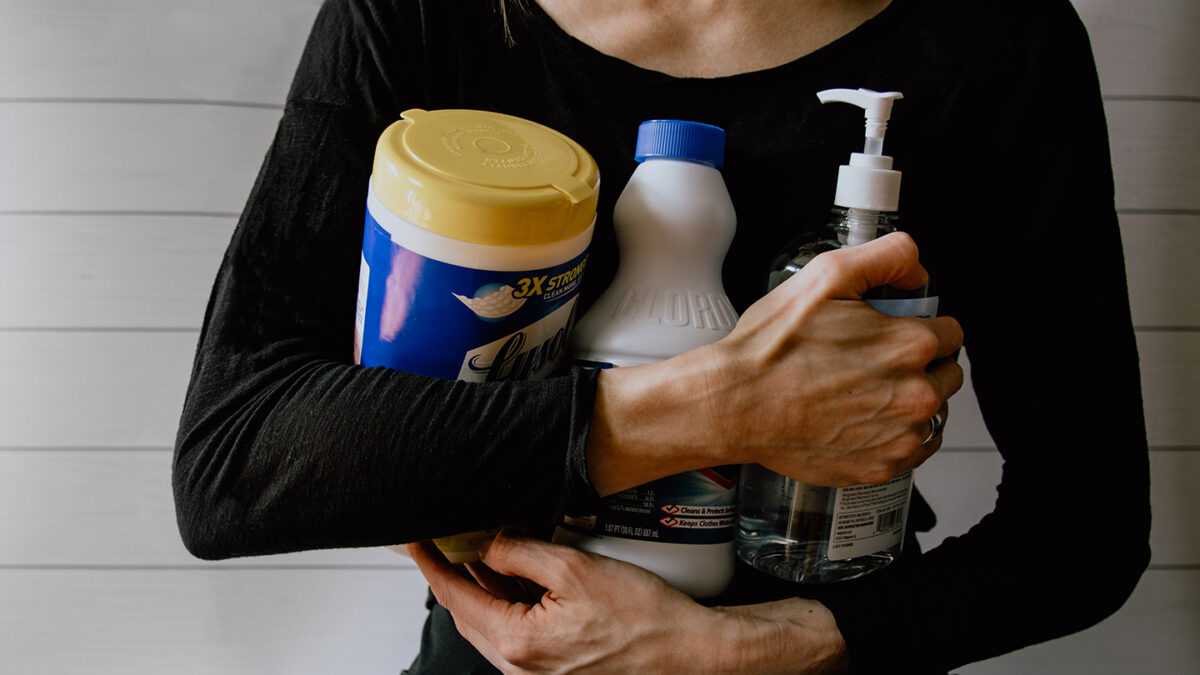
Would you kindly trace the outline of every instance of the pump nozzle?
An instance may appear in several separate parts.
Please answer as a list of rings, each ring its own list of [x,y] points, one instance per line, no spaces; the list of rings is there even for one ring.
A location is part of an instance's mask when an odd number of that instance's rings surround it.
[[[904,97],[900,92],[877,92],[867,89],[861,88],[856,90],[848,89],[832,89],[818,92],[817,96],[822,103],[833,102],[842,102],[852,104],[864,109],[866,121],[866,140],[863,155],[882,155],[883,142],[894,101]]]
[[[883,154],[883,142],[894,101],[904,97],[900,92],[878,92],[861,88],[856,90],[850,89],[832,89],[818,92],[817,96],[822,103],[833,102],[844,102],[860,107],[865,111],[866,125],[866,139],[863,153],[852,153],[849,165],[844,165],[840,168],[835,204],[854,209],[863,209],[883,211],[896,211],[899,195],[900,173],[892,170],[892,158]]]

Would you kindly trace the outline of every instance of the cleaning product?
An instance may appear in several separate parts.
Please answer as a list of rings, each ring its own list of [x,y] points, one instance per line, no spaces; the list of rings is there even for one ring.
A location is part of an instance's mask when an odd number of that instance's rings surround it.
[[[881,485],[864,485],[836,489],[805,484],[775,473],[755,464],[743,467],[737,538],[737,556],[753,567],[783,579],[804,583],[841,581],[866,575],[889,564],[901,550],[912,483],[912,472],[906,472]],[[853,153],[849,163],[840,167],[831,220],[824,228],[787,249],[774,264],[768,280],[769,289],[779,285],[823,251],[865,243],[896,229],[901,173],[892,169],[893,159],[882,154],[884,137],[894,101],[903,97],[899,92],[880,93],[868,90],[831,89],[817,94],[821,102],[848,102],[866,110],[866,141],[863,153]],[[877,310],[893,316],[934,317],[937,310],[937,298],[929,285],[914,292],[885,287],[870,290],[863,298]]]
[[[721,172],[726,134],[716,126],[677,120],[650,120],[639,125],[635,159],[640,162],[614,207],[613,219],[620,251],[620,264],[612,284],[579,321],[572,339],[572,355],[577,361],[599,367],[632,366],[657,362],[722,338],[732,330],[738,318],[720,282],[722,262],[734,235],[736,217]],[[732,578],[735,504],[738,466],[713,468],[669,477],[607,497],[597,514],[569,514],[556,532],[554,541],[634,563],[663,577],[674,587],[694,597],[709,597],[722,592]]]
[[[466,110],[412,110],[407,111],[379,137],[368,193],[360,271],[354,345],[356,362],[366,366],[384,366],[435,377],[479,382],[544,377],[566,359],[569,334],[593,230],[599,175],[595,162],[581,146],[560,133],[530,121],[497,113]],[[453,563],[477,559],[476,548],[495,531],[440,538],[436,543]]]

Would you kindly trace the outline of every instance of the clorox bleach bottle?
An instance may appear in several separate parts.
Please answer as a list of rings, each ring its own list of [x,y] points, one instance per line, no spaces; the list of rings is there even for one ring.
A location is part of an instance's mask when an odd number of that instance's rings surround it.
[[[598,168],[589,154],[571,139],[538,123],[487,111],[411,109],[380,136],[369,186],[362,250],[355,335],[355,361],[366,366],[384,366],[435,377],[476,382],[541,378],[553,372],[567,357],[568,336],[592,236],[599,179]],[[434,541],[452,563],[478,560],[477,548],[498,529],[441,537]]]
[[[599,367],[635,366],[658,362],[722,338],[732,330],[738,317],[723,289],[721,274],[723,259],[735,233],[736,216],[721,173],[726,138],[723,129],[705,124],[672,120],[651,120],[640,124],[635,159],[640,163],[615,205],[613,220],[620,250],[620,264],[612,284],[578,322],[572,338],[572,354],[578,363]],[[556,532],[554,541],[637,564],[662,577],[677,589],[694,597],[711,597],[723,591],[732,579],[738,466],[694,471],[661,479],[605,498],[598,514],[568,514]]]

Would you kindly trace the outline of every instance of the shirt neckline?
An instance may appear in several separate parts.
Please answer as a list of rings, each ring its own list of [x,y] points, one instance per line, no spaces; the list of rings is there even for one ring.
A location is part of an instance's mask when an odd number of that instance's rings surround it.
[[[553,20],[537,2],[530,0],[525,5],[524,18],[533,25],[538,37],[547,37],[564,58],[570,59],[586,68],[607,71],[632,84],[673,87],[682,91],[701,89],[710,93],[715,90],[735,89],[798,76],[833,60],[848,57],[847,52],[860,48],[883,36],[909,4],[908,0],[893,0],[887,7],[846,34],[811,52],[785,63],[763,69],[710,78],[698,77],[679,77],[641,67],[598,50],[568,33]],[[535,34],[531,33],[522,37],[534,40]]]

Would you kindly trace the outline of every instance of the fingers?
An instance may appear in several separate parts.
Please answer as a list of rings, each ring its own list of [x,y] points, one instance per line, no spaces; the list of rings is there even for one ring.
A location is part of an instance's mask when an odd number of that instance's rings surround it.
[[[573,586],[579,579],[581,568],[589,559],[587,555],[575,549],[533,538],[505,529],[480,549],[481,558],[492,570],[502,575],[525,578],[543,587],[559,591]]]
[[[956,356],[956,352],[962,348],[964,337],[963,330],[957,320],[951,317],[946,316],[919,320],[937,337],[937,345],[934,355],[934,359],[941,359]]]
[[[458,571],[430,541],[407,545],[407,550],[426,579],[438,602],[456,618],[472,626],[497,625],[505,621],[513,604],[490,593],[473,580],[461,576]]]
[[[494,596],[516,603],[523,602],[530,603],[537,602],[542,592],[533,593],[521,584],[522,579],[498,574],[487,565],[481,562],[468,562],[464,566],[478,584]]]
[[[919,263],[917,246],[906,233],[894,232],[867,243],[826,252],[816,257],[797,276],[816,275],[826,281],[824,295],[831,298],[857,300],[871,288],[888,285],[904,289],[917,289],[928,281],[928,273]]]
[[[936,393],[944,400],[948,399],[960,390],[964,384],[964,372],[957,362],[949,358],[943,358],[932,362],[926,369],[926,373]]]

